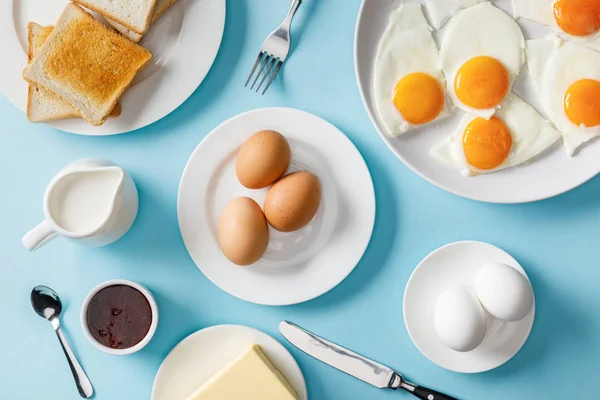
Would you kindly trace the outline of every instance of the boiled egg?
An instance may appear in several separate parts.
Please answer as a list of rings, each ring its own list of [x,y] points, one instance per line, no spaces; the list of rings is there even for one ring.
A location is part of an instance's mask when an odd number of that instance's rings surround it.
[[[378,117],[388,135],[398,136],[413,128],[427,124],[450,115],[449,107],[446,101],[443,85],[443,76],[439,66],[439,55],[437,46],[431,34],[431,30],[424,15],[420,3],[402,4],[393,14],[380,42],[375,60],[373,80],[373,96]]]
[[[321,201],[321,185],[317,176],[307,171],[298,171],[285,176],[275,183],[268,191],[264,203],[264,212],[267,220],[274,229],[284,232],[290,232],[298,230],[307,225],[313,218],[317,212]]]
[[[560,137],[560,133],[531,106],[516,95],[511,93],[507,97],[502,107],[493,118],[487,119],[466,114],[461,120],[457,131],[432,150],[432,155],[445,164],[461,171],[464,175],[469,176],[491,172],[521,164],[539,155],[555,143]]]
[[[590,48],[571,42],[565,42],[560,39],[527,40],[527,52],[529,72],[534,84],[535,90],[542,107],[550,120],[562,134],[564,145],[568,155],[572,156],[581,145],[600,135],[600,53]]]
[[[518,24],[506,13],[487,1],[459,12],[448,24],[440,50],[441,66],[446,78],[447,91],[454,105],[466,112],[488,119],[501,107],[502,102],[511,89],[525,60],[524,53],[524,36]]]
[[[476,294],[481,304],[491,316],[504,321],[518,321],[524,318],[528,314],[532,307],[534,299],[533,290],[529,280],[522,274],[511,266],[500,263],[492,262],[483,265],[479,270],[476,276],[475,283]]]
[[[513,6],[515,17],[519,17],[533,21],[550,27],[562,37],[583,45],[588,46],[600,51],[600,2],[597,0],[513,0]]]
[[[485,1],[486,0],[426,0],[425,2],[428,12],[429,18],[434,28],[439,29],[453,16],[462,9],[470,7]]]
[[[252,264],[259,260],[267,249],[269,238],[268,226],[264,215],[259,205],[253,200],[247,197],[239,197],[232,200],[225,208],[222,212],[219,222],[218,229],[218,243],[223,253],[229,260],[235,264],[243,266]]]
[[[458,287],[449,289],[441,294],[438,299],[434,311],[434,325],[437,335],[444,344],[455,351],[466,352],[473,350],[479,346],[485,337],[486,331],[486,315],[485,311],[472,291],[466,288]]]
[[[291,157],[291,151],[289,143],[281,133],[271,130],[262,130],[252,135],[247,139],[238,152],[236,159],[236,174],[240,183],[244,186],[251,189],[257,189],[266,187],[272,184],[285,173],[290,163]]]

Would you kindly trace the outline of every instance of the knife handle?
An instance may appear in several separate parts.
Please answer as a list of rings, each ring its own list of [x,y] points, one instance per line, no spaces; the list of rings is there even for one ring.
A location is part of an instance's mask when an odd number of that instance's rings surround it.
[[[417,386],[412,393],[421,400],[458,400],[458,399],[427,388],[421,386]]]

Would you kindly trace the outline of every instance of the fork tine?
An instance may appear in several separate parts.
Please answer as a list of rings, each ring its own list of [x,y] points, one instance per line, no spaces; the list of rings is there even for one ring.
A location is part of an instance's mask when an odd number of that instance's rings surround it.
[[[257,57],[256,61],[244,86],[246,88],[253,75],[258,65],[265,53],[262,50]]]
[[[266,57],[264,57],[261,63],[261,66],[257,74],[256,75],[254,80],[251,86],[251,89],[252,91],[256,83],[260,77],[265,67],[270,60],[271,56],[270,54],[266,54]]]
[[[280,59],[276,67],[263,91],[261,95],[264,95],[267,90],[271,84],[275,77],[279,71],[283,63]]]
[[[259,92],[260,88],[264,82],[265,80],[269,75],[273,67],[276,63],[278,60],[278,58],[272,57],[268,67],[264,75],[256,90],[257,94]]]

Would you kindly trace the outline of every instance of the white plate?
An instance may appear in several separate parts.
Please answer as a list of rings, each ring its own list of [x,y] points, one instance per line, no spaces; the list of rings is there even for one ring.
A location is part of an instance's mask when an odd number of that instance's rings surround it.
[[[65,131],[85,135],[108,135],[122,133],[141,128],[163,118],[184,102],[198,87],[210,69],[219,49],[225,24],[225,0],[178,0],[152,27],[140,43],[154,54],[152,61],[140,74],[121,98],[122,114],[117,118],[109,118],[101,127],[94,127],[80,119],[72,119],[50,123],[53,127]],[[0,49],[4,55],[0,77],[0,91],[21,110],[26,111],[27,97],[27,84],[22,78],[22,72],[27,64],[27,25],[31,20],[43,25],[54,25],[69,0],[3,0],[0,5]]]
[[[401,161],[420,176],[441,188],[464,197],[482,201],[498,203],[517,203],[535,201],[554,196],[575,188],[600,173],[600,140],[587,145],[573,158],[567,156],[560,141],[540,157],[529,164],[494,173],[473,177],[465,177],[455,170],[444,165],[429,154],[431,148],[453,133],[462,114],[457,111],[454,117],[421,129],[416,129],[396,138],[387,136],[376,117],[371,85],[375,56],[380,38],[387,25],[390,12],[399,5],[399,1],[363,0],[356,27],[355,38],[355,71],[363,103],[374,126],[384,142]],[[517,81],[514,91],[541,111],[530,81],[526,77],[528,68],[524,65],[521,78]],[[542,38],[551,31],[539,25],[525,21],[519,21],[527,39]],[[511,0],[498,0],[492,2],[512,15]]]
[[[527,339],[532,329],[535,313],[535,304],[523,320],[515,322],[503,322],[490,317],[488,324],[488,331],[484,340],[475,350],[463,353],[452,350],[445,345],[436,334],[433,321],[434,309],[437,299],[434,294],[439,294],[451,287],[472,285],[479,267],[486,262],[500,262],[511,266],[527,276],[520,264],[506,252],[490,244],[473,241],[450,243],[432,252],[419,264],[410,277],[405,291],[403,310],[406,327],[413,342],[423,355],[438,365],[452,371],[466,373],[478,373],[498,367],[513,357],[521,348]]]
[[[371,237],[375,215],[375,198],[371,177],[363,158],[348,138],[335,127],[323,119],[303,111],[286,108],[266,108],[243,113],[223,123],[212,131],[194,151],[184,171],[179,189],[178,214],[181,233],[188,251],[200,270],[214,283],[227,292],[246,301],[269,305],[288,305],[310,300],[330,290],[342,281],[354,268],[362,257]],[[287,233],[278,232],[270,228],[270,241],[267,251],[261,260],[249,267],[236,267],[222,253],[217,242],[217,225],[222,209],[237,196],[249,196],[262,205],[267,189],[257,190],[246,189],[238,182],[235,172],[235,158],[240,147],[250,135],[262,129],[273,129],[285,135],[290,143],[292,151],[291,170],[309,170],[318,176],[322,185],[322,201],[315,218],[306,226],[297,232]]]
[[[264,333],[249,327],[234,325],[220,325],[201,330],[192,334],[179,343],[167,356],[161,365],[154,380],[151,400],[184,400],[221,369],[248,350],[251,345],[258,344],[272,363],[282,374],[299,395],[299,400],[308,400],[306,384],[302,372],[292,355],[276,340]]]

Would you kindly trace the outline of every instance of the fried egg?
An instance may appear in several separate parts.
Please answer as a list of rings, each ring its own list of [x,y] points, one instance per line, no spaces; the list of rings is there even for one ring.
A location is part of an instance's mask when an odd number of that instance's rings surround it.
[[[441,66],[446,78],[446,86],[448,94],[454,105],[462,110],[487,119],[496,112],[518,76],[525,59],[524,54],[524,36],[518,24],[506,13],[487,1],[459,12],[449,23],[440,50]]]
[[[537,156],[553,145],[560,137],[560,133],[531,106],[515,94],[509,93],[501,109],[491,119],[486,119],[467,114],[462,118],[456,132],[431,151],[432,155],[445,164],[460,170],[465,176],[470,176],[492,172],[521,164]]]
[[[439,55],[437,46],[431,34],[431,30],[419,3],[402,4],[391,16],[389,24],[381,40],[375,62],[373,81],[373,97],[379,119],[388,134],[394,136],[400,135],[411,129],[448,116],[450,112],[443,86],[443,75],[439,67]]]
[[[526,19],[551,27],[564,38],[593,48],[600,51],[600,1],[596,0],[513,0],[513,7],[515,16]]]
[[[486,0],[426,0],[425,4],[427,8],[429,19],[434,28],[438,29],[444,26],[445,23],[453,16],[461,10],[475,5],[485,1]]]
[[[540,103],[551,122],[555,125],[562,135],[564,145],[568,155],[572,156],[579,147],[586,142],[600,135],[600,53],[590,48],[571,42],[555,39],[528,40],[527,45],[528,68]]]

